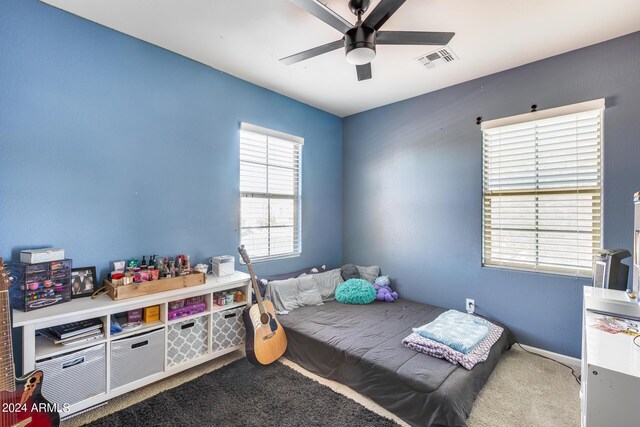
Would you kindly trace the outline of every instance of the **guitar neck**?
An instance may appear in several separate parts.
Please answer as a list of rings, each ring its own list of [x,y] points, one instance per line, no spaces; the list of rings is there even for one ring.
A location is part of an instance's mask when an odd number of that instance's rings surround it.
[[[246,262],[247,266],[253,287],[260,313],[265,313],[266,311],[264,307],[263,300],[261,296],[260,291],[254,271],[251,262]]]
[[[14,377],[15,368],[13,360],[11,325],[9,294],[8,290],[0,291],[0,391],[14,392],[16,388]]]

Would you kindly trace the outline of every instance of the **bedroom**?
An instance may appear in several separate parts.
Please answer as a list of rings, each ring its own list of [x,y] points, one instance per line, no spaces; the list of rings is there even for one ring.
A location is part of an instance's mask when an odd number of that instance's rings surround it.
[[[280,199],[291,256],[264,257],[253,264],[257,276],[266,277],[323,265],[330,271],[348,264],[378,266],[402,300],[465,312],[470,298],[476,314],[504,326],[523,347],[572,366],[578,377],[583,354],[583,294],[591,285],[591,251],[563,271],[533,271],[530,260],[514,267],[498,256],[492,265],[487,225],[492,213],[482,206],[488,196],[483,175],[491,131],[506,124],[497,121],[525,115],[529,122],[588,101],[601,118],[595,201],[588,235],[593,249],[621,248],[634,252],[634,193],[640,190],[640,172],[635,163],[640,153],[640,5],[633,1],[575,0],[520,3],[492,0],[478,7],[463,1],[406,0],[383,26],[382,31],[431,31],[456,33],[447,44],[455,60],[428,67],[416,59],[442,48],[434,45],[378,46],[370,79],[360,80],[342,48],[287,66],[278,59],[339,39],[340,33],[294,1],[240,1],[136,2],[97,0],[3,0],[0,4],[0,137],[3,161],[0,170],[0,255],[11,268],[24,249],[63,248],[75,267],[89,266],[97,285],[115,271],[114,261],[189,254],[191,263],[208,265],[212,256],[232,255],[236,271],[248,272],[236,250],[244,242],[252,259],[261,255],[260,239],[242,242],[243,226],[259,208],[249,208],[254,190],[240,192],[242,135],[255,134],[287,140],[298,146],[300,192]],[[506,344],[504,352],[468,401],[456,425],[578,425],[584,416],[579,385],[568,368]],[[217,372],[230,388],[246,380],[245,387],[271,386],[239,370],[236,382],[229,371],[213,369],[241,357],[242,349],[170,375],[150,376],[116,396],[107,375],[103,396],[75,409],[110,403],[61,423],[71,425],[133,415],[124,408],[153,402],[161,387],[187,386]],[[369,425],[391,421],[419,424],[364,397],[375,393],[332,379],[306,384],[313,366],[299,367],[290,353],[286,363],[300,370],[291,372],[281,362],[270,365],[289,381],[370,419]],[[61,350],[32,349],[36,326],[49,327],[59,324],[48,313],[64,316],[79,303],[96,310],[104,295],[92,306],[88,297],[29,312],[13,310],[13,352],[16,374],[24,374]],[[318,410],[305,399],[290,397],[294,402],[278,402],[280,412],[261,419],[268,424],[283,423],[289,409],[292,423],[329,424],[347,411]],[[257,416],[253,408],[229,399],[210,423],[253,424]],[[199,412],[189,415],[189,399],[174,394],[173,407],[187,425],[197,425]],[[329,0],[327,6],[353,25],[356,21],[345,0]],[[113,350],[111,315],[101,311],[106,336],[92,343]],[[303,308],[278,316],[286,332]],[[160,302],[159,322],[168,321],[169,302]],[[215,294],[212,290],[204,303],[212,321]],[[392,310],[401,304],[376,302],[367,307]],[[394,340],[390,351],[412,352]],[[364,19],[382,2],[373,0]],[[295,350],[295,335],[289,334],[290,352]],[[389,333],[392,325],[371,325]],[[325,370],[315,366],[317,375],[330,377]],[[41,380],[46,394],[48,374]]]

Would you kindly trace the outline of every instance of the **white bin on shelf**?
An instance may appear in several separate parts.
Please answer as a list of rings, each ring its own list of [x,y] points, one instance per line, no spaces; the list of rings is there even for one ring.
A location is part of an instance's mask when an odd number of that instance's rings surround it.
[[[36,362],[36,369],[43,371],[42,395],[51,402],[59,405],[74,404],[95,396],[106,393],[106,369],[105,344],[100,344],[95,346],[49,358]]]
[[[162,372],[164,369],[164,329],[160,329],[155,331],[132,336],[111,342],[111,390],[140,379]]]

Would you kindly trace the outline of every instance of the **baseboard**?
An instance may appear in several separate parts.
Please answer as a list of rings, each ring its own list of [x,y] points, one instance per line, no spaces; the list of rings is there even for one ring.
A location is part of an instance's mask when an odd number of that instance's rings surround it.
[[[520,344],[524,349],[533,353],[539,354],[562,363],[577,367],[581,367],[581,359],[576,358],[569,356],[561,354],[538,348],[522,344]]]

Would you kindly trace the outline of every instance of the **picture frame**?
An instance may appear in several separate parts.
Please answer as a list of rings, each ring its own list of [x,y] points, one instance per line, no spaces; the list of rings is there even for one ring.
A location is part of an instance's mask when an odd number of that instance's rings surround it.
[[[71,275],[72,276],[71,283],[71,298],[73,299],[86,297],[90,297],[99,287],[97,283],[96,266],[89,267],[73,268]]]

